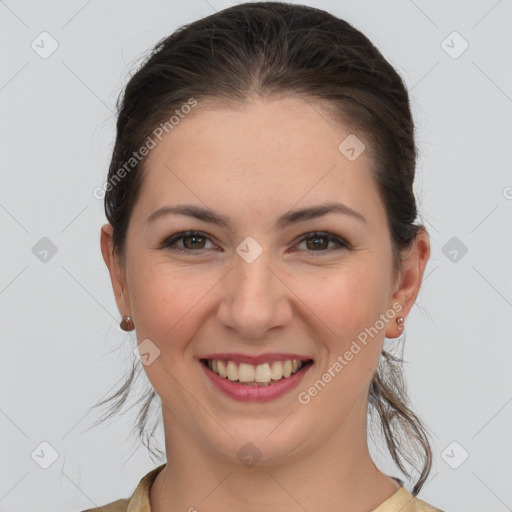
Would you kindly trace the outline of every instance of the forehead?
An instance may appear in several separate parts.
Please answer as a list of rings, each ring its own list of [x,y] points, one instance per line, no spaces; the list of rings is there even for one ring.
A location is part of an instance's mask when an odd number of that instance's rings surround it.
[[[198,106],[169,131],[149,154],[146,160],[141,201],[146,210],[183,199],[204,203],[213,208],[227,203],[260,209],[283,203],[288,209],[301,200],[301,206],[327,200],[342,200],[355,209],[365,195],[368,203],[379,199],[372,174],[372,161],[366,149],[355,159],[349,159],[339,146],[349,137],[354,136],[348,127],[332,119],[319,103],[295,97],[254,100],[239,107],[220,107],[198,102]],[[368,148],[364,135],[358,133],[358,140]]]
[[[287,168],[283,163],[308,160],[332,159],[333,153],[338,152],[338,146],[350,133],[349,129],[338,122],[334,121],[320,105],[297,97],[285,97],[270,99],[260,99],[235,107],[214,108],[210,103],[199,103],[197,107],[166,135],[157,148],[151,153],[149,161],[172,155],[175,161],[215,157],[216,161],[225,161],[234,164],[244,162],[246,168],[256,171],[262,164]],[[193,147],[193,155],[188,151]]]

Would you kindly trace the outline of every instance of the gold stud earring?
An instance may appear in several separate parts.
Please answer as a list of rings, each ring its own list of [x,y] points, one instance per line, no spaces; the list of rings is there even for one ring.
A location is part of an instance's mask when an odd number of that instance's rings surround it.
[[[134,324],[130,316],[123,316],[123,318],[120,324],[120,328],[124,331],[130,331],[134,330]]]
[[[403,327],[404,322],[404,318],[401,316],[397,318],[396,319],[396,323],[398,324],[398,328],[400,331]]]

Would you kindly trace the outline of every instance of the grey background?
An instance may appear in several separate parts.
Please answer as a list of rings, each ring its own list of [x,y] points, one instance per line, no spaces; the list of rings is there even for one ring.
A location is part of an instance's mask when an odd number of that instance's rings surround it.
[[[138,59],[160,39],[181,25],[233,4],[218,0],[124,2],[87,0],[37,2],[0,0],[0,72],[1,146],[0,231],[3,248],[0,269],[1,348],[0,369],[0,511],[76,511],[131,495],[140,478],[158,464],[130,433],[136,415],[134,410],[96,429],[86,430],[101,413],[88,409],[115,386],[129,368],[135,341],[134,334],[122,333],[108,275],[99,248],[100,227],[105,221],[102,204],[91,192],[104,182],[114,135],[113,105]],[[421,216],[431,235],[432,253],[418,301],[406,323],[407,377],[414,406],[431,430],[435,465],[420,497],[449,512],[504,511],[512,509],[511,427],[512,423],[511,331],[512,327],[512,181],[510,144],[512,132],[511,1],[308,1],[349,21],[366,34],[404,78],[410,91],[420,153],[416,189]],[[45,60],[30,46],[45,30],[58,42],[58,49]],[[30,454],[52,452],[43,442],[48,442],[59,455],[48,469],[41,468]],[[381,466],[395,476],[404,477],[382,456]],[[41,261],[48,244],[47,237],[58,250]],[[470,46],[455,58],[465,43],[452,32],[457,31]]]

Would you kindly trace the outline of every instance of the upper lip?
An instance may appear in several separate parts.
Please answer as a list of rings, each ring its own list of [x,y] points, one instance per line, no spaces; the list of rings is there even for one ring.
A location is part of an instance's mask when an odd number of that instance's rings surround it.
[[[200,357],[200,359],[221,360],[229,360],[238,363],[244,363],[256,365],[262,364],[268,362],[290,360],[294,360],[294,359],[305,362],[312,359],[311,357],[290,353],[265,353],[257,355],[244,354],[240,353],[217,353],[213,354],[208,354]]]

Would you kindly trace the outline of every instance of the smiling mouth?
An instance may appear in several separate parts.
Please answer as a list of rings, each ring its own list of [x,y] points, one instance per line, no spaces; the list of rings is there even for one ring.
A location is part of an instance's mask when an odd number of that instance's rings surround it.
[[[201,363],[214,373],[219,376],[234,383],[249,386],[269,386],[278,382],[282,381],[299,372],[313,363],[312,359],[303,361],[295,359],[291,359],[280,361],[276,361],[255,365],[227,360],[205,359],[200,359]]]

